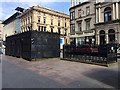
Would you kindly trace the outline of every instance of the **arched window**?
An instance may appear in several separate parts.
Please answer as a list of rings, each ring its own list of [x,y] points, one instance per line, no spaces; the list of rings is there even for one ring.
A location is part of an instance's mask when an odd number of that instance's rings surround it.
[[[105,8],[104,13],[104,20],[105,22],[113,20],[112,19],[112,9],[110,7],[106,7],[108,8]]]
[[[114,42],[115,42],[115,30],[111,29],[108,31],[109,43]]]
[[[105,44],[106,43],[105,38],[105,32],[106,31],[102,30],[99,32],[100,38],[100,44]]]

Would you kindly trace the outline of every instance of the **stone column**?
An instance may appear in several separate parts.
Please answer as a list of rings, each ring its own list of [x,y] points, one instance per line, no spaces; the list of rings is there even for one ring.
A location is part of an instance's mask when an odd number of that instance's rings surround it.
[[[96,9],[96,23],[98,23],[98,9]]]
[[[101,9],[99,7],[98,11],[99,9],[99,22],[101,22]]]
[[[118,42],[118,35],[116,31],[115,36],[115,42],[119,43]]]
[[[115,10],[115,4],[113,2],[113,20],[115,20],[115,15],[116,17]]]
[[[116,2],[116,19],[119,19],[119,9],[118,2]]]
[[[109,42],[108,38],[109,39],[108,37],[108,33],[106,33],[106,43],[110,43]]]
[[[99,46],[100,42],[99,35],[98,33],[96,36],[96,44],[98,44]]]

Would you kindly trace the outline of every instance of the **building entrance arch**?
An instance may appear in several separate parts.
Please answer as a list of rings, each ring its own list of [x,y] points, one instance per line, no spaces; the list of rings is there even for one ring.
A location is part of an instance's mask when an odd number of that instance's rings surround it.
[[[108,32],[108,39],[109,43],[114,43],[115,41],[115,30],[114,29],[110,29]]]
[[[105,44],[106,43],[105,38],[105,31],[103,30],[102,29],[99,33],[100,40],[100,44]]]

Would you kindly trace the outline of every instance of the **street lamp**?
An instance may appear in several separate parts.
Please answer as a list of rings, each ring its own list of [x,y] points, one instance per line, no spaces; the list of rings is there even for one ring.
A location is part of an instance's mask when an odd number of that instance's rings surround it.
[[[96,39],[92,38],[92,44],[94,44],[95,40]]]
[[[89,42],[89,39],[87,37],[86,42]]]

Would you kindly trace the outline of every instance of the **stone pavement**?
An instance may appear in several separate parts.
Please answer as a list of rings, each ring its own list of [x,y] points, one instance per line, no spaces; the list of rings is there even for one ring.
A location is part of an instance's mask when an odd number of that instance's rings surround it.
[[[61,89],[63,85],[64,86],[68,88],[118,88],[118,75],[119,77],[118,69],[119,63],[115,63],[111,65],[108,67],[101,66],[95,65],[87,64],[76,62],[65,61],[58,59],[60,58],[55,58],[45,59],[38,61],[27,61],[21,58],[19,58],[8,56],[3,55],[2,58],[3,61],[6,61],[11,63],[15,65],[24,69],[32,71],[37,74],[41,76],[41,75],[62,85],[61,87],[60,85]],[[47,87],[47,85],[45,85],[43,86]],[[3,69],[4,71],[4,66]],[[3,79],[4,81],[4,78]],[[43,81],[44,83],[44,80]],[[49,82],[48,83],[49,85]],[[54,85],[53,86],[54,88]]]

